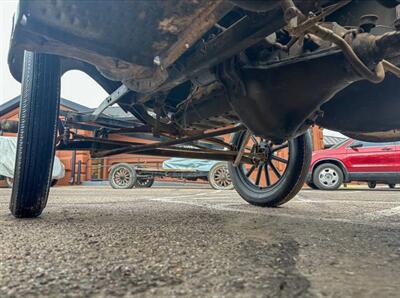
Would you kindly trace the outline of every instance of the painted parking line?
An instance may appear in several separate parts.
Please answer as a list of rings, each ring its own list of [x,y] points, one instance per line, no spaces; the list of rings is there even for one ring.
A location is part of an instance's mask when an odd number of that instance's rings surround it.
[[[276,208],[272,213],[265,210],[272,210],[263,208],[255,207],[255,209],[245,209],[239,208],[245,205],[249,205],[245,203],[237,204],[231,203],[215,204],[211,204],[206,201],[196,200],[198,199],[192,201],[188,200],[177,200],[172,197],[162,197],[160,198],[155,198],[150,200],[154,201],[172,204],[178,204],[210,209],[220,211],[242,213],[252,214],[264,216],[267,215],[273,217],[283,217],[287,218],[305,220],[322,221],[343,223],[364,225],[371,226],[388,226],[399,227],[399,224],[395,223],[380,222],[365,220],[365,218],[354,217],[351,219],[336,217],[310,217],[310,215],[292,214],[284,213],[280,212],[276,212]]]
[[[363,192],[368,191],[367,189],[365,190],[336,190],[336,195],[337,193],[344,194],[354,194]],[[332,191],[320,190],[302,189],[301,192],[308,193],[317,193],[322,194],[320,193],[326,194],[328,192],[334,192]]]
[[[400,206],[397,206],[397,207],[386,209],[381,210],[367,213],[362,214],[363,217],[372,219],[377,220],[375,219],[380,219],[393,216],[400,216]]]
[[[364,204],[387,204],[391,205],[398,204],[398,201],[393,201],[371,200],[373,199],[366,200],[342,199],[318,198],[314,199],[307,196],[303,196],[300,194],[290,201],[290,203],[308,203],[327,204],[331,203]],[[205,197],[201,197],[201,195],[197,195],[194,199],[204,201],[216,202],[218,200],[226,200],[234,203],[238,201],[245,203],[243,204],[247,204],[238,194],[227,196],[226,194],[218,193],[221,195],[216,195],[216,193],[207,193]]]
[[[154,195],[147,197],[141,196],[134,199],[128,198],[122,196],[118,198],[113,198],[117,200],[110,201],[104,200],[98,200],[91,202],[76,202],[75,199],[69,202],[61,201],[49,201],[46,207],[51,207],[55,208],[59,206],[71,206],[78,205],[82,206],[89,205],[108,205],[108,204],[112,205],[120,203],[128,203],[137,204],[138,200],[143,201],[154,201],[160,198],[154,198]],[[187,194],[178,196],[162,197],[161,198],[166,200],[170,200],[172,199],[176,200],[194,198],[207,195],[209,193],[199,193],[195,194]],[[179,202],[181,201],[176,201]]]
[[[398,204],[398,202],[390,201],[383,201],[375,200],[377,201],[367,200],[350,200],[344,199],[340,200],[334,199],[319,199],[299,198],[297,197],[290,201],[290,203],[306,203],[327,204],[331,203],[356,204],[381,204],[379,205],[385,204],[394,205]]]
[[[243,200],[238,194],[234,193],[227,195],[225,191],[212,191],[210,192],[204,192],[181,196],[175,196],[161,197],[161,199],[193,199],[197,201],[203,201],[213,203],[219,203],[221,200],[221,203],[242,203],[243,206],[249,204]],[[328,204],[332,203],[355,204],[371,204],[390,205],[394,205],[399,203],[397,201],[393,201],[371,200],[373,199],[366,200],[344,199],[316,198],[316,199],[305,196],[300,194],[290,201],[290,203],[305,203]],[[152,199],[155,197],[148,197],[145,199]]]
[[[335,195],[350,194],[366,193],[370,194],[379,195],[385,195],[390,194],[399,196],[400,192],[397,190],[393,190],[386,188],[388,189],[378,189],[372,190],[368,189],[360,190],[338,190],[334,191],[318,190],[303,189],[302,188],[301,193],[314,194],[324,194],[331,193]]]

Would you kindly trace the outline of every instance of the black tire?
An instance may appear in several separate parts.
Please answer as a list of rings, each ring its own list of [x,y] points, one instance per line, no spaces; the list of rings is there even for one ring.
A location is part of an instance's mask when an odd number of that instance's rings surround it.
[[[308,187],[312,188],[310,189],[318,190],[318,188],[313,182],[310,182],[306,183]]]
[[[313,182],[316,187],[321,190],[336,190],[342,185],[344,176],[342,170],[337,166],[333,164],[329,163],[325,163],[320,165],[314,170],[313,175]],[[328,178],[324,179],[320,176],[332,177],[330,179]]]
[[[368,186],[371,190],[372,189],[376,188],[377,183],[374,181],[370,181],[368,182]]]
[[[396,188],[396,184],[388,184],[389,188],[391,189],[395,189]]]
[[[137,178],[135,169],[130,165],[126,163],[122,163],[115,165],[111,170],[109,176],[109,182],[111,186],[115,189],[130,189],[134,187]]]
[[[249,203],[257,206],[266,207],[275,207],[284,204],[294,197],[302,188],[306,180],[311,160],[312,148],[310,135],[307,133],[289,141],[287,145],[289,149],[290,155],[284,172],[279,180],[270,186],[262,187],[258,186],[252,182],[244,171],[244,167],[240,165],[236,167],[230,162],[228,165],[234,187],[241,197]],[[240,148],[242,142],[245,137],[245,132],[239,132],[233,136],[233,143],[236,148]],[[267,171],[264,170],[264,174],[267,176]],[[257,170],[260,171],[260,165]]]
[[[137,178],[137,179],[135,183],[135,187],[138,188],[150,188],[154,183],[154,177],[148,177],[146,178]]]
[[[218,162],[211,168],[208,174],[208,181],[210,185],[213,189],[220,190],[231,190],[234,188],[227,164],[226,162]]]
[[[55,144],[59,111],[60,93],[60,59],[56,56],[45,54],[39,54],[25,51],[24,60],[19,121],[19,128],[13,188],[10,205],[10,210],[15,217],[23,218],[36,217],[40,215],[47,204],[55,152]]]

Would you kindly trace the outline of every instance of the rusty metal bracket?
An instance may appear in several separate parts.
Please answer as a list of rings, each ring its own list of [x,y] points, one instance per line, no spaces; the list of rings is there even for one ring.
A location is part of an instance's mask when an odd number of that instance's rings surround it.
[[[116,90],[106,98],[92,114],[93,115],[95,120],[110,106],[114,104],[125,95],[129,92],[130,92],[130,90],[127,86],[123,84]]]
[[[236,100],[247,95],[247,91],[246,86],[242,79],[240,71],[237,67],[238,61],[238,57],[234,57],[226,61],[221,65],[219,66],[218,75],[220,80],[224,86],[226,91],[229,96],[229,102],[234,111],[235,109],[234,105],[232,105],[232,101]]]
[[[307,16],[302,13],[296,6],[292,0],[281,0],[281,6],[284,12],[284,16],[285,20],[289,25],[286,29],[293,37],[299,37],[304,34],[310,29],[324,18],[337,10],[350,3],[353,0],[341,0],[337,3],[332,5],[325,8],[318,14],[311,13]],[[299,19],[300,23],[295,26],[291,26],[290,23],[296,17]]]

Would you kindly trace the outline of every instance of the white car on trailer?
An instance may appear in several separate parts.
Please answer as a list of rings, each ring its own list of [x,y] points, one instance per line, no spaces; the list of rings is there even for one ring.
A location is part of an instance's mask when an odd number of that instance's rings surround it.
[[[8,186],[12,188],[14,174],[16,154],[17,150],[17,137],[12,137],[0,136],[0,177],[6,180]],[[65,176],[65,168],[63,163],[55,156],[53,165],[52,180],[51,186],[56,184],[58,180],[59,180]]]

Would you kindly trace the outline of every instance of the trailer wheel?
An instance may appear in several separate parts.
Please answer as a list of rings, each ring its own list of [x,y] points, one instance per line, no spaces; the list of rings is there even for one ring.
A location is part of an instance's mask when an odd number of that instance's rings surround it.
[[[154,181],[154,177],[149,177],[147,178],[137,178],[135,185],[135,187],[140,188],[149,188],[153,185]]]
[[[56,56],[25,51],[22,84],[22,91],[20,105],[19,127],[13,187],[10,204],[11,213],[16,217],[24,218],[40,216],[47,203],[52,174],[52,170],[55,152],[55,144],[59,111],[60,91],[60,59]]]
[[[275,207],[283,204],[287,202],[291,199],[300,191],[306,180],[311,160],[312,147],[309,133],[300,136],[279,145],[275,145],[270,141],[258,137],[252,136],[244,146],[246,154],[252,154],[258,157],[254,164],[250,165],[241,164],[235,167],[231,162],[229,167],[234,187],[242,198],[251,204],[263,207]],[[237,148],[241,148],[245,138],[245,132],[239,132],[233,136],[233,145]]]
[[[134,187],[137,178],[135,169],[130,165],[125,163],[120,163],[122,164],[118,164],[111,169],[109,176],[109,182],[111,186],[115,189],[130,189]]]
[[[234,188],[227,164],[224,162],[219,162],[214,165],[211,169],[208,174],[208,180],[211,187],[217,190],[230,190]]]

